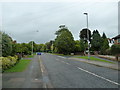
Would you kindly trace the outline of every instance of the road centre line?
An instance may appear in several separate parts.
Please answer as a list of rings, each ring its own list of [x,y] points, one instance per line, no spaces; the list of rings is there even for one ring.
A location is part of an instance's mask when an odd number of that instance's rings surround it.
[[[92,75],[102,79],[107,81],[116,85],[120,85],[120,84],[116,82],[109,79],[103,77],[91,72],[86,70],[79,67],[76,67],[79,69]]]

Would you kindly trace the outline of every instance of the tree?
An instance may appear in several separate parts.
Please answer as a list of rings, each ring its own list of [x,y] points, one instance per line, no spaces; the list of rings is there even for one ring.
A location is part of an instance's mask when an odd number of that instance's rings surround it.
[[[88,37],[87,32],[88,30],[89,38],[90,43],[91,41],[91,31],[85,28],[86,29],[82,29],[80,32],[80,36],[79,34],[80,39],[86,40],[84,41],[87,42]]]
[[[91,49],[94,51],[100,51],[102,43],[102,39],[98,31],[99,30],[94,30],[92,36],[91,45]]]
[[[55,46],[58,52],[58,53],[69,54],[74,51],[75,44],[74,39],[71,32],[66,28],[61,28],[63,29],[58,29],[60,30],[56,31],[55,35],[56,33],[57,36],[55,40]]]
[[[43,44],[41,50],[42,52],[46,52],[46,46],[47,45]]]
[[[2,32],[0,32],[0,57],[2,57]]]
[[[107,39],[106,34],[103,32],[102,38],[105,39]]]
[[[111,53],[116,56],[116,60],[118,60],[118,58],[120,55],[120,45],[119,44],[117,45],[112,45],[111,49]]]
[[[75,47],[74,52],[80,52],[80,42],[81,41],[77,40],[75,42]]]
[[[83,39],[81,39],[80,42],[80,52],[84,52],[86,47],[86,44],[85,44]]]
[[[109,47],[109,43],[107,38],[105,34],[106,33],[103,33],[102,38],[101,50],[101,54],[106,54],[106,51]]]
[[[10,56],[12,52],[12,38],[8,35],[4,33],[2,33],[2,56],[7,57],[5,56]]]

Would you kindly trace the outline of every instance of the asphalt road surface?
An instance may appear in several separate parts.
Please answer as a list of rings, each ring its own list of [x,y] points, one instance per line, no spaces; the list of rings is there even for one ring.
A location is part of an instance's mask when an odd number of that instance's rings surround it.
[[[85,63],[78,61],[72,60],[68,58],[62,56],[47,54],[43,53],[45,54],[39,55],[34,57],[27,70],[23,72],[15,73],[4,73],[3,76],[3,88],[9,87],[10,88],[49,88],[118,88],[120,85],[118,82],[118,72],[117,70],[113,70],[108,68],[100,67],[93,65]]]

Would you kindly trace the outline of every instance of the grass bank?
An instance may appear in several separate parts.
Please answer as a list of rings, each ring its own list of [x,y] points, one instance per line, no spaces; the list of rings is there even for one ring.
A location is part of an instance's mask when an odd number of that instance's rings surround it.
[[[113,63],[113,62],[101,59],[93,57],[92,55],[90,58],[90,60],[103,62],[112,63]],[[86,59],[88,59],[88,56],[83,56],[79,57],[75,57],[77,58]]]
[[[23,59],[18,62],[20,63],[18,63],[13,67],[4,71],[5,72],[21,72],[25,70],[29,64],[31,60]]]
[[[53,55],[65,56],[76,56],[74,55],[67,55],[55,53],[49,53]]]

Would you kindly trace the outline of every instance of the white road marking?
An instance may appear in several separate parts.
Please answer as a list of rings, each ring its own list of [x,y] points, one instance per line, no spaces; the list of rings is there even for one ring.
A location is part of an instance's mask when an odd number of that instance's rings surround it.
[[[58,57],[65,59],[67,58],[60,56],[59,56]]]
[[[39,79],[34,79],[37,80]]]
[[[67,63],[65,63],[69,65],[71,64]]]
[[[59,59],[55,59],[58,61],[59,61]]]
[[[55,60],[60,61],[68,65],[70,65],[70,64],[65,62],[65,61],[57,59]]]
[[[76,67],[79,69],[90,74],[102,79],[112,83],[118,85],[120,85],[120,84],[109,79],[103,77],[91,72],[86,70],[79,67]]]

